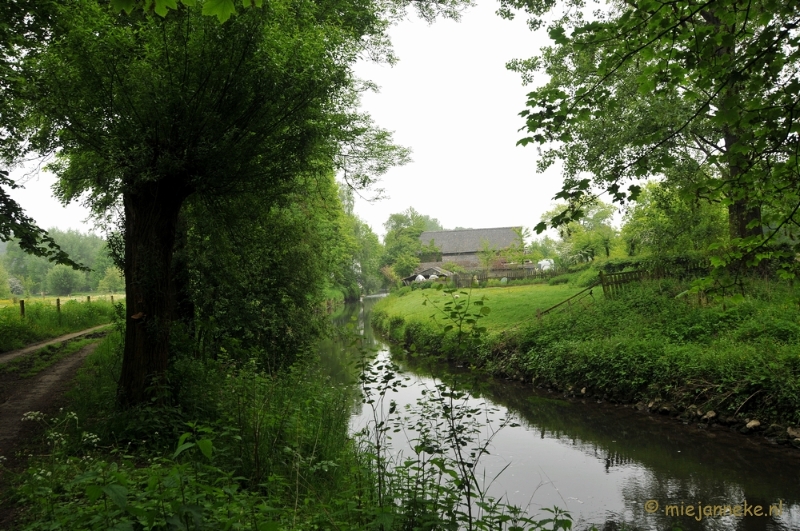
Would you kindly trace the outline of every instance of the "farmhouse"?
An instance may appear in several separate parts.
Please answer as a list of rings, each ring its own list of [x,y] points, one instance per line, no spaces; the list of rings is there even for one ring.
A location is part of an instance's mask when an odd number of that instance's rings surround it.
[[[431,242],[442,252],[442,262],[453,262],[468,268],[479,266],[478,252],[482,250],[485,242],[492,248],[498,251],[507,248],[516,242],[517,236],[516,229],[521,231],[521,227],[502,227],[498,228],[470,229],[435,231],[425,231],[420,236],[420,241],[424,247],[430,246]]]

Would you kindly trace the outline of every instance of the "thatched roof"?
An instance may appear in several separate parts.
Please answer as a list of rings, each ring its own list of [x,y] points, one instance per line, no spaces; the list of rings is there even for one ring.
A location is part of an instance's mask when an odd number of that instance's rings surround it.
[[[508,247],[514,243],[517,236],[514,230],[522,227],[502,227],[500,228],[472,229],[441,231],[425,231],[420,236],[421,243],[426,247],[432,239],[435,246],[439,247],[443,254],[476,253],[482,249],[484,240],[488,241],[490,246],[496,250],[500,250]]]

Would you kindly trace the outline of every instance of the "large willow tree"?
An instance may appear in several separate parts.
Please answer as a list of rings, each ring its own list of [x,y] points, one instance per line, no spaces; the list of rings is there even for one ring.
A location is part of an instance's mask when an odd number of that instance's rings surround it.
[[[381,40],[386,24],[377,6],[365,0],[324,0],[317,2],[276,0],[243,12],[223,24],[202,14],[203,5],[182,6],[165,18],[138,11],[127,16],[96,0],[72,0],[57,6],[45,47],[25,56],[21,71],[28,83],[20,99],[24,104],[24,137],[32,151],[58,154],[54,169],[60,177],[59,193],[65,201],[84,195],[98,214],[119,208],[124,247],[122,259],[127,289],[127,312],[124,355],[119,394],[122,405],[133,405],[147,400],[167,368],[170,326],[174,316],[172,266],[177,224],[182,207],[189,199],[252,196],[281,187],[321,164],[328,168],[338,140],[358,133],[342,107],[352,101],[353,82],[349,66],[369,42]]]

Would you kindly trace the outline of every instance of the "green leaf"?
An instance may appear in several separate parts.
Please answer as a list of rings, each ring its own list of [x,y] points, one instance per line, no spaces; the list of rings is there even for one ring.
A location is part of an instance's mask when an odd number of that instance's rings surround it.
[[[125,11],[128,15],[133,11],[135,4],[134,0],[111,0],[111,5],[112,9],[116,12]]]
[[[187,438],[191,436],[192,435],[191,432],[184,432],[180,437],[178,442],[178,446],[179,446],[183,445]]]
[[[178,447],[172,458],[173,459],[177,458],[178,456],[186,450],[195,446],[195,443],[184,443]]]
[[[176,0],[155,0],[154,11],[162,17],[165,17],[170,9],[177,9],[177,4]]]
[[[95,501],[103,494],[103,490],[100,486],[96,485],[88,485],[85,490],[87,498],[91,501]]]
[[[197,445],[200,450],[205,457],[210,460],[212,455],[212,441],[209,439],[202,439],[197,441]]]
[[[119,508],[124,509],[127,504],[127,489],[121,485],[115,484],[110,484],[102,487],[102,491],[106,493],[109,497]]]
[[[202,13],[203,15],[212,16],[216,16],[221,23],[226,22],[230,17],[232,15],[236,13],[235,7],[232,0],[207,0],[203,6]]]

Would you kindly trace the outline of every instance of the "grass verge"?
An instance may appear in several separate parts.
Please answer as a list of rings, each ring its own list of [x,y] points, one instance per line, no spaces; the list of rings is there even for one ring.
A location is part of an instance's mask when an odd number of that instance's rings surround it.
[[[69,341],[48,345],[30,354],[16,358],[5,364],[0,364],[0,372],[11,373],[16,373],[22,378],[29,378],[76,352],[89,345],[98,342],[100,338],[94,337],[89,338],[79,338]]]

